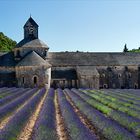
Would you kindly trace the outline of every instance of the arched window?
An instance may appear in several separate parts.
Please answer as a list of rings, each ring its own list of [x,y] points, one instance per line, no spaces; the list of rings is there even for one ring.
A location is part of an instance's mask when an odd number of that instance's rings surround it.
[[[33,83],[36,84],[37,84],[37,76],[34,76],[33,79]]]
[[[108,85],[106,84],[103,85],[104,88],[108,88]]]
[[[25,83],[25,79],[23,75],[22,80],[23,85]]]
[[[121,74],[118,74],[118,78],[121,78]]]

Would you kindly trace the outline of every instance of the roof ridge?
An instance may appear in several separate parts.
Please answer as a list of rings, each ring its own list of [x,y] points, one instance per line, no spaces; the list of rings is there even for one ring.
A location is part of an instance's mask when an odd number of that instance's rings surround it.
[[[45,65],[49,67],[52,66],[44,60],[39,54],[34,51],[32,51],[24,57],[17,65],[18,66],[38,66]]]

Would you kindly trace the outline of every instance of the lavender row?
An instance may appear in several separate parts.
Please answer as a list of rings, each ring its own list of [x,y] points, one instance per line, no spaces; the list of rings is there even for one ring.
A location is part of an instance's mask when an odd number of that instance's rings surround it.
[[[14,99],[15,99],[28,91],[30,90],[28,89],[21,89],[15,92],[15,93],[8,96],[4,98],[0,99],[0,107],[6,104]]]
[[[55,112],[54,95],[54,89],[50,88],[48,92],[47,97],[46,97],[41,110],[38,118],[35,124],[33,131],[32,140],[58,140],[58,138],[56,128],[56,123]]]
[[[137,137],[136,137],[125,129],[126,128],[121,127],[119,124],[112,120],[107,117],[105,117],[102,113],[95,109],[86,102],[80,97],[73,92],[67,89],[65,89],[66,93],[72,100],[82,113],[87,116],[87,117],[91,122],[98,130],[101,133],[108,139],[111,140],[137,140]]]
[[[83,140],[81,139],[88,140],[92,140],[97,139],[95,135],[90,132],[88,128],[86,128],[86,127],[80,120],[78,116],[77,116],[69,102],[67,101],[65,96],[62,90],[61,89],[57,89],[58,97],[60,108],[64,122],[66,126],[70,136],[70,139],[75,140]]]
[[[13,88],[9,88],[3,87],[5,88],[0,88],[0,94],[3,94],[1,93],[6,92],[17,89],[18,88],[12,87]]]
[[[31,90],[26,92],[26,93],[19,97],[9,103],[5,105],[0,108],[0,122],[8,115],[18,108],[19,106],[23,104],[26,100],[32,96],[34,95],[32,94],[36,94],[34,93],[38,90],[37,89],[33,89]]]
[[[104,94],[108,96],[116,98],[117,99],[121,99],[119,100],[125,101],[138,106],[140,105],[140,101],[133,99],[132,99],[118,95],[119,94],[114,94],[114,92],[110,92],[107,90],[103,90],[105,91],[98,91],[98,93]]]
[[[140,105],[134,105],[126,101],[122,101],[121,99],[116,99],[118,98],[107,96],[109,95],[101,94],[97,93],[93,91],[95,93],[91,94],[87,94],[90,93],[85,91],[83,92],[90,96],[102,103],[112,108],[123,112],[129,115],[137,118],[140,119],[140,114],[139,116],[140,112]]]
[[[128,90],[124,89],[123,91],[124,91],[130,94],[130,95],[133,94],[139,97],[140,97],[140,89],[126,89]]]
[[[98,94],[102,96],[102,95],[107,98],[111,100],[116,103],[121,104],[128,107],[133,109],[140,110],[140,104],[139,103],[140,101],[136,102],[138,101],[126,99],[121,97],[116,96],[118,95],[112,96],[114,95],[114,91],[113,94],[113,95],[109,93],[106,93]]]
[[[16,140],[26,124],[27,124],[28,121],[30,116],[32,115],[36,108],[38,104],[42,98],[46,90],[44,89],[45,88],[41,89],[39,93],[32,98],[22,109],[18,111],[6,125],[1,131],[0,129],[0,140]]]
[[[4,87],[1,87],[3,88],[0,88],[0,93],[8,88]]]
[[[0,97],[0,99],[4,99],[3,98],[12,94],[13,94],[18,91],[18,88],[13,88],[13,89],[6,91],[1,92]]]
[[[113,92],[109,90],[104,90],[105,93],[106,91],[106,93],[115,97],[122,98],[126,100],[140,105],[140,99],[137,97],[133,98],[135,97],[129,96],[128,96],[124,93],[119,93]]]
[[[124,92],[124,90],[121,90],[121,91],[117,89],[116,90],[110,89],[112,90],[108,90],[114,93],[115,94],[117,94],[123,96],[127,98],[133,99],[140,100],[140,97],[134,94],[128,93],[129,92]]]
[[[77,91],[79,90],[74,89],[71,91],[73,91],[77,94],[83,99],[87,102],[92,106],[102,112],[108,115],[109,117],[117,122],[121,125],[128,129],[130,131],[132,131],[136,134],[134,135],[140,136],[140,120],[133,117],[129,116],[126,114],[122,112],[114,110],[113,109],[108,107],[94,99],[82,92]]]
[[[116,94],[120,93],[123,94],[127,95],[128,97],[133,98],[134,97],[135,98],[139,98],[140,100],[140,94],[136,93],[138,94],[136,94],[134,89],[133,92],[129,93],[129,90],[127,89],[128,90],[124,89],[125,90],[117,89],[109,89]],[[140,93],[140,90],[139,91]]]

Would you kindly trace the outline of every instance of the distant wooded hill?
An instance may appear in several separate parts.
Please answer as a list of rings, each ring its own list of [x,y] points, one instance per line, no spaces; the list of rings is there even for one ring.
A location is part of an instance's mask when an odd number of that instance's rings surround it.
[[[17,42],[13,40],[5,35],[3,34],[5,33],[0,32],[0,51],[5,52],[11,51],[12,49],[13,48],[14,48],[17,43]]]

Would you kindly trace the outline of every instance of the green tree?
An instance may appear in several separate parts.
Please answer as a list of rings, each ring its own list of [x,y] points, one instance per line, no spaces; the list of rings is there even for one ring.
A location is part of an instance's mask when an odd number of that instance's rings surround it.
[[[17,44],[16,41],[14,41],[8,37],[3,34],[5,33],[0,32],[0,51],[4,51],[7,52],[12,50],[15,46]]]

